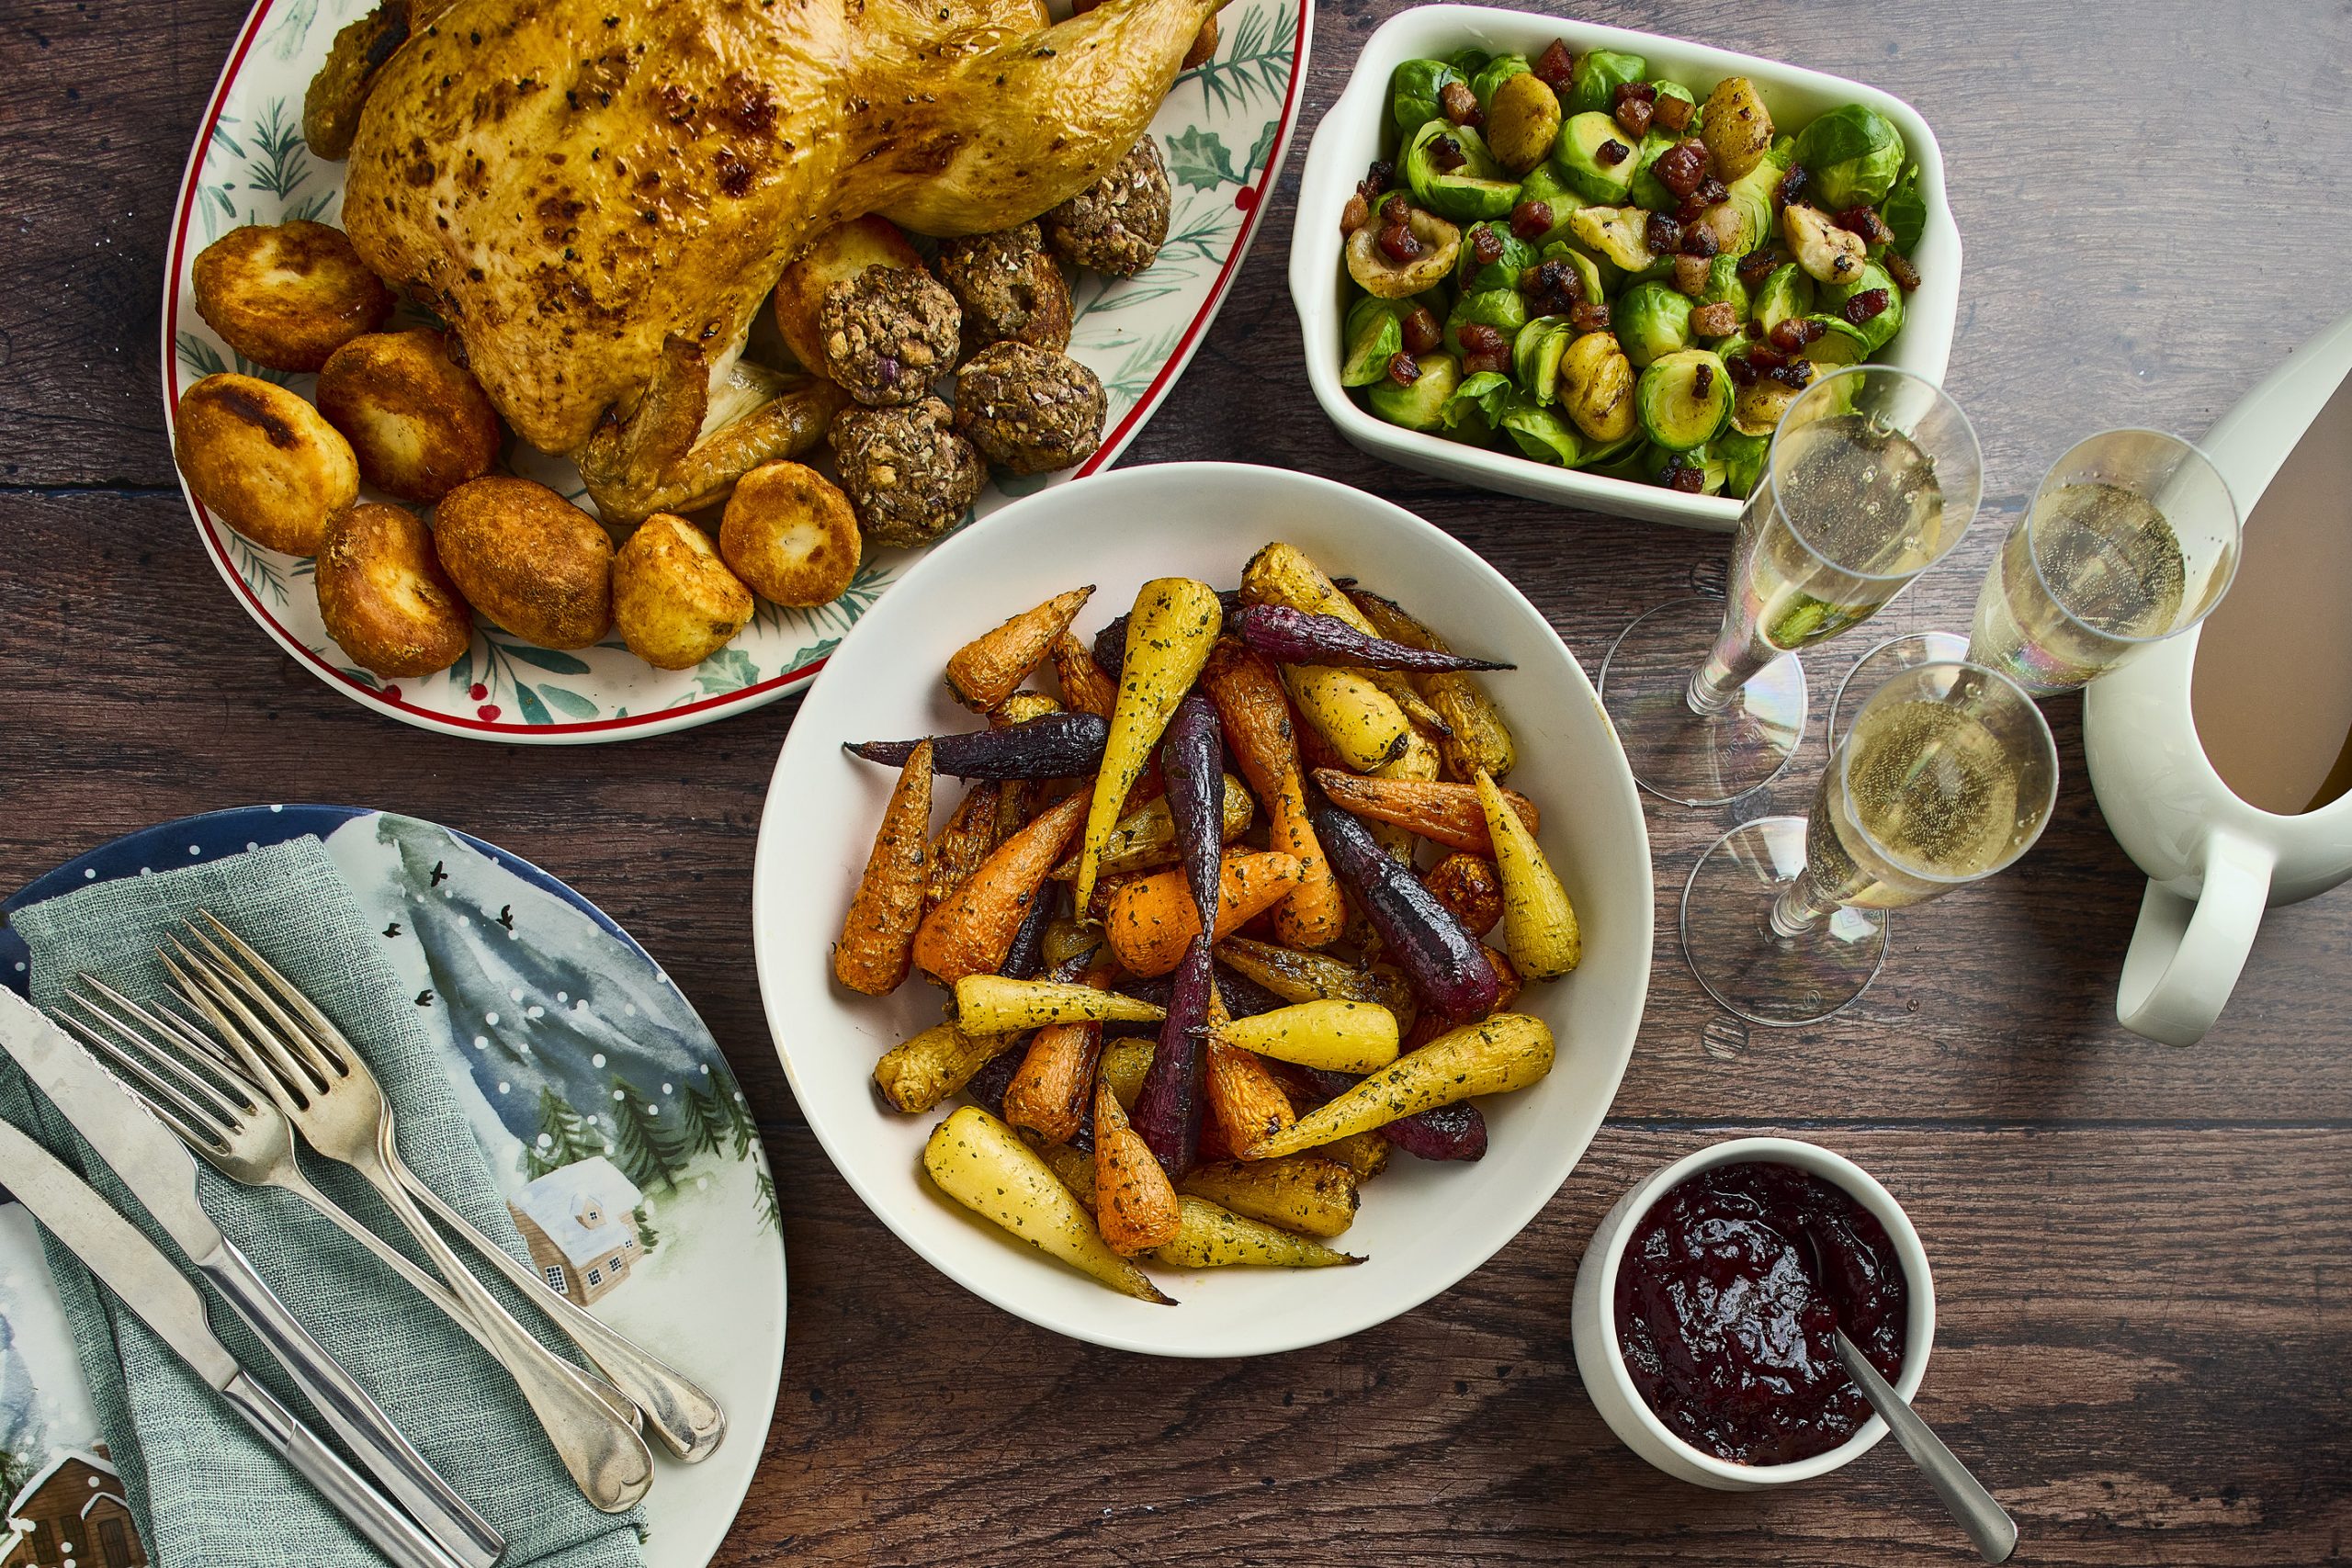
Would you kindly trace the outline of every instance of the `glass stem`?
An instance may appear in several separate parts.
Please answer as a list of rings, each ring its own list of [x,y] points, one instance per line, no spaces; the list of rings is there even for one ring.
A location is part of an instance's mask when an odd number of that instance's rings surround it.
[[[1785,887],[1777,897],[1770,912],[1770,923],[1774,934],[1786,939],[1796,939],[1807,935],[1839,906],[1835,901],[1824,901],[1815,895],[1810,876],[1802,874]]]
[[[1711,716],[1727,709],[1746,684],[1781,655],[1767,645],[1760,659],[1747,643],[1720,639],[1701,668],[1692,674],[1686,692],[1686,703],[1692,713]]]

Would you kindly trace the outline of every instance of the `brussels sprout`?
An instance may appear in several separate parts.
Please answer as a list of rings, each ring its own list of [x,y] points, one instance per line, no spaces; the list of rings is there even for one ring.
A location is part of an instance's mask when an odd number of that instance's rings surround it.
[[[1609,333],[1593,331],[1574,339],[1564,355],[1560,367],[1560,400],[1566,412],[1582,433],[1598,442],[1614,442],[1626,436],[1635,428],[1634,373],[1615,338]]]
[[[1693,301],[1664,283],[1645,282],[1631,286],[1612,306],[1611,327],[1631,364],[1638,369],[1663,356],[1690,346],[1690,317]]]
[[[1442,118],[1441,94],[1448,84],[1463,80],[1446,62],[1418,58],[1401,62],[1391,75],[1392,119],[1401,137],[1408,139],[1425,124]]]
[[[1529,73],[1531,69],[1528,60],[1521,54],[1507,52],[1495,56],[1471,75],[1471,85],[1482,110],[1490,108],[1498,90],[1512,76]]]
[[[1651,471],[1662,464],[1667,455],[1651,446],[1641,434],[1637,424],[1629,435],[1614,442],[1595,446],[1588,444],[1584,471],[1636,483],[1652,483]]]
[[[1826,370],[1831,370],[1868,359],[1871,350],[1867,338],[1860,330],[1838,317],[1817,314],[1810,318],[1823,325],[1824,333],[1804,349],[1803,357]]]
[[[1573,468],[1582,459],[1582,446],[1569,422],[1549,408],[1540,407],[1522,397],[1512,400],[1502,412],[1498,425],[1512,440],[1523,455],[1532,459]]]
[[[1505,168],[1522,175],[1540,166],[1553,152],[1562,126],[1557,96],[1546,84],[1523,69],[1499,85],[1487,114],[1486,135],[1491,152]]]
[[[1408,145],[1403,160],[1404,175],[1416,199],[1442,216],[1460,221],[1507,218],[1518,198],[1519,184],[1506,179],[1476,130],[1454,127],[1441,118],[1423,125]],[[1438,168],[1433,151],[1435,142],[1450,138],[1461,151],[1464,161],[1451,172]]]
[[[1858,275],[1868,253],[1860,236],[1834,224],[1825,212],[1803,203],[1787,206],[1782,214],[1783,236],[1796,261],[1809,276],[1826,285],[1848,281]]]
[[[1495,289],[1517,290],[1521,273],[1539,259],[1535,246],[1512,235],[1507,225],[1493,220],[1471,224],[1464,230],[1454,280],[1458,292],[1467,294]],[[1501,246],[1497,261],[1482,264],[1477,259],[1478,239],[1482,231],[1491,233]]]
[[[1459,328],[1474,321],[1494,327],[1508,340],[1513,340],[1529,320],[1524,298],[1514,289],[1491,289],[1461,295],[1446,320],[1443,343],[1448,351],[1460,355]]]
[[[1615,87],[1642,81],[1647,73],[1646,62],[1642,56],[1605,50],[1594,50],[1577,58],[1568,90],[1563,96],[1564,109],[1571,115],[1587,112],[1609,113],[1613,110]]]
[[[1400,310],[1411,308],[1403,302],[1368,296],[1356,301],[1346,317],[1343,332],[1346,352],[1340,375],[1341,384],[1351,387],[1369,385],[1385,376],[1391,358],[1403,350]]]
[[[1369,293],[1384,299],[1401,299],[1442,284],[1455,265],[1461,233],[1454,225],[1415,208],[1408,217],[1408,232],[1421,244],[1420,254],[1404,262],[1394,261],[1378,244],[1378,226],[1368,222],[1349,237],[1345,249],[1350,276]]]
[[[1859,206],[1874,206],[1888,195],[1903,167],[1906,153],[1900,132],[1887,118],[1864,105],[1847,104],[1816,118],[1796,133],[1794,159],[1806,169],[1813,198],[1833,212]]]
[[[1778,266],[1767,278],[1754,298],[1753,317],[1767,334],[1783,320],[1813,313],[1815,307],[1815,286],[1811,278],[1793,262]]]
[[[1657,130],[1652,130],[1645,136],[1633,161],[1635,170],[1628,188],[1628,197],[1633,203],[1653,212],[1673,212],[1681,201],[1657,175],[1653,166],[1660,156],[1676,144],[1678,138]]]
[[[1658,99],[1673,97],[1690,105],[1695,112],[1700,104],[1699,98],[1691,89],[1679,83],[1665,79],[1656,79],[1650,83]]]
[[[1818,293],[1822,311],[1843,318],[1843,306],[1856,295],[1875,288],[1886,290],[1888,304],[1879,314],[1853,326],[1865,343],[1865,357],[1889,342],[1901,327],[1905,312],[1903,292],[1879,263],[1866,261],[1856,278],[1844,284],[1824,286]]]
[[[1460,379],[1459,362],[1448,354],[1433,353],[1418,356],[1419,374],[1411,385],[1401,387],[1385,378],[1366,389],[1370,411],[1384,421],[1410,429],[1427,431],[1439,426],[1446,405]]]
[[[1738,276],[1738,258],[1729,254],[1720,254],[1712,262],[1706,286],[1692,302],[1695,307],[1724,302],[1734,305],[1736,321],[1743,323],[1750,318],[1752,310],[1750,290]]]
[[[1730,418],[1736,389],[1721,357],[1704,349],[1685,349],[1659,357],[1642,372],[1636,393],[1636,409],[1641,426],[1655,445],[1670,451],[1686,451],[1711,440]]]
[[[1553,216],[1553,226],[1535,242],[1538,245],[1547,245],[1566,239],[1569,232],[1569,219],[1575,210],[1586,204],[1583,198],[1568,188],[1555,162],[1546,161],[1538,164],[1522,180],[1520,194],[1521,203],[1542,201],[1550,207]]]
[[[1672,488],[1671,482],[1677,468],[1697,468],[1702,477],[1699,491],[1682,493],[1718,494],[1724,491],[1728,474],[1727,465],[1710,443],[1686,451],[1673,451],[1653,445],[1645,449],[1645,477],[1654,485]]]
[[[1464,48],[1448,58],[1446,63],[1466,81],[1474,77],[1488,64],[1493,56],[1487,51],[1475,48]]]
[[[1781,175],[1766,160],[1729,184],[1724,199],[1705,209],[1695,222],[1711,230],[1717,243],[1717,254],[1738,258],[1765,243],[1771,234],[1774,192]]]
[[[1512,375],[1535,402],[1548,404],[1556,400],[1560,362],[1576,333],[1567,318],[1560,316],[1544,316],[1529,320],[1512,344]]]
[[[1916,249],[1923,236],[1927,219],[1926,201],[1919,189],[1919,166],[1915,163],[1906,165],[1881,207],[1881,216],[1891,232],[1895,247],[1907,254]]]
[[[1770,435],[1743,434],[1735,429],[1724,432],[1708,444],[1707,451],[1723,463],[1724,471],[1721,493],[1743,500],[1753,491],[1761,476],[1770,444]]]
[[[1747,174],[1765,159],[1773,141],[1770,115],[1754,84],[1744,76],[1733,76],[1719,81],[1702,109],[1701,136],[1712,156],[1717,175],[1727,181]]]
[[[1609,114],[1594,111],[1577,114],[1561,130],[1553,161],[1570,188],[1589,201],[1605,204],[1623,202],[1638,166],[1630,139]],[[1604,160],[1602,149],[1613,144],[1626,154],[1614,164]]]
[[[1584,251],[1564,242],[1554,242],[1544,246],[1540,259],[1545,261],[1557,259],[1566,260],[1577,270],[1586,301],[1600,301],[1608,299],[1613,282],[1622,280],[1623,273],[1614,264],[1599,261]]]
[[[1785,174],[1794,162],[1794,137],[1784,133],[1775,135],[1766,155],[1766,159],[1781,173]]]
[[[1579,243],[1632,273],[1651,265],[1657,259],[1646,243],[1645,231],[1649,214],[1636,207],[1586,206],[1571,217],[1571,232]]]
[[[1460,427],[1466,421],[1476,419],[1491,433],[1515,389],[1510,378],[1498,372],[1480,372],[1462,378],[1450,395],[1442,413],[1442,423],[1449,428]]]

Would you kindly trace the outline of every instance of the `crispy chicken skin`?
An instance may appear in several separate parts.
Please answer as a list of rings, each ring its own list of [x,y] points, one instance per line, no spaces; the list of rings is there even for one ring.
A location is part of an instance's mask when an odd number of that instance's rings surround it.
[[[605,490],[676,504],[674,479],[701,424],[695,380],[724,370],[780,272],[823,228],[872,211],[935,236],[984,231],[1023,222],[1091,185],[1122,159],[1146,129],[1194,36],[1220,0],[1114,0],[1048,29],[1040,0],[459,0],[411,35],[372,83],[351,152],[344,222],[367,264],[439,311],[464,344],[465,361],[515,431],[540,449],[579,455],[603,429]],[[665,403],[659,440],[626,431],[646,400]]]

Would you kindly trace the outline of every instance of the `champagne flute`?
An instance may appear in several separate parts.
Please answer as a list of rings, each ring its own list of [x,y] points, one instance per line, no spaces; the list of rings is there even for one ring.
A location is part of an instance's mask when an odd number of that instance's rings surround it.
[[[1744,510],[1734,545],[1725,604],[1697,598],[1674,601],[1637,618],[1617,638],[1600,667],[1600,692],[1638,783],[1664,798],[1693,807],[1724,803],[1769,783],[1785,766],[1803,737],[1807,713],[1806,682],[1793,652],[1836,635],[1874,614],[1958,543],[1975,513],[1981,491],[1982,458],[1973,431],[1957,404],[1933,382],[1886,365],[1859,365],[1820,378],[1792,400],[1780,421],[1757,488]]]
[[[2048,470],[2026,515],[2011,527],[1981,588],[1968,640],[1938,631],[1895,638],[1869,651],[1849,679],[1857,692],[1871,690],[1894,669],[1935,660],[1964,658],[2001,671],[2037,698],[2078,688],[2197,625],[2222,601],[2233,579],[2242,547],[2239,512],[2220,472],[2199,448],[2176,435],[2129,427],[2101,432],[2077,442]],[[1832,745],[1839,731],[1847,688],[1842,685],[1829,721]]]
[[[1727,834],[1702,856],[1687,884],[1679,918],[1686,961],[1703,987],[1725,1009],[1753,1022],[1783,1026],[1812,1022],[1839,1011],[1865,991],[1884,958],[1888,911],[1929,900],[2004,870],[2037,840],[2054,805],[2059,764],[2049,728],[2029,694],[2001,671],[1965,662],[1930,662],[1894,671],[1859,707],[1824,776],[1809,818],[1772,817],[1751,821]]]

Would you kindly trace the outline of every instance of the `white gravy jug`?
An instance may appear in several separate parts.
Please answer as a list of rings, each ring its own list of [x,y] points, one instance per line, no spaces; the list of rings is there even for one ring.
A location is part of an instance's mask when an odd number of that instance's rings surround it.
[[[2235,792],[2209,756],[2191,703],[2200,638],[2216,636],[2221,615],[2257,607],[2227,601],[2212,620],[2158,647],[2086,690],[2085,747],[2097,796],[2113,834],[2150,879],[2118,991],[2118,1018],[2129,1030],[2166,1043],[2193,1044],[2212,1026],[2235,984],[2266,908],[2314,897],[2352,876],[2352,792],[2306,810],[2266,810]],[[2333,542],[2352,537],[2352,316],[2309,342],[2219,422],[2201,446],[2227,481],[2245,518],[2244,563],[2232,597],[2247,592],[2250,573],[2286,506],[2324,520]],[[2278,608],[2265,604],[2246,632],[2262,649],[2277,649],[2277,682],[2307,682],[2295,694],[2328,707],[2317,687],[2351,692],[2352,642],[2341,635],[2352,593],[2352,574],[2332,566],[2315,578],[2301,564],[2279,583]],[[2316,718],[2313,732],[2270,739],[2304,750],[2345,741],[2339,715]],[[2209,731],[2233,716],[2206,710]],[[2352,561],[2352,551],[2321,552],[2336,562]]]

